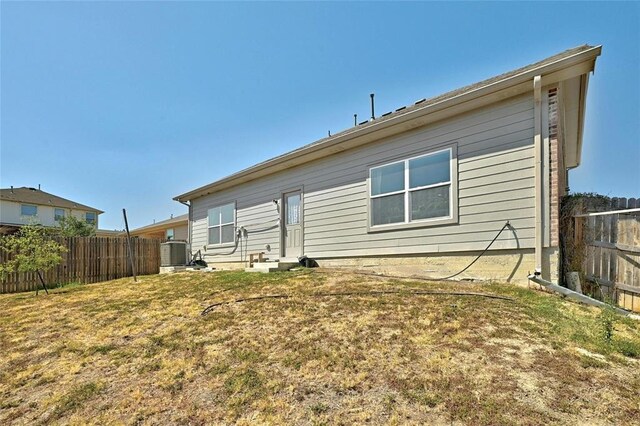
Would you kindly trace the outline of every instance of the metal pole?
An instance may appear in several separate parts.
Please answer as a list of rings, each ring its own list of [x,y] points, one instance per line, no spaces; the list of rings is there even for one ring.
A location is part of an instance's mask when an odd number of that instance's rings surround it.
[[[375,120],[375,115],[374,102],[374,98],[375,94],[373,93],[370,94],[371,102],[371,120]]]
[[[48,290],[47,289],[44,281],[40,271],[38,269],[37,274],[44,289],[46,293],[47,294],[48,294]],[[36,285],[36,296],[38,293],[38,289]]]
[[[126,213],[126,211],[123,207],[123,213],[126,231],[127,233],[127,241],[129,256],[130,264],[131,266],[134,279],[134,282],[137,282],[136,272],[131,245],[131,239],[128,224]]]

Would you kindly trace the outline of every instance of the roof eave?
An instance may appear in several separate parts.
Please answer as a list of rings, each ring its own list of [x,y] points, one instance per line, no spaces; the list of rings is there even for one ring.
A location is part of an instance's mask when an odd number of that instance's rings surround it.
[[[157,225],[150,225],[143,227],[131,230],[129,234],[149,233],[148,232],[160,231],[174,227],[177,225],[179,226],[182,225],[180,222],[175,222],[177,223],[166,224],[155,226]],[[186,219],[185,222],[187,222]]]
[[[589,76],[588,74],[583,76],[581,83],[581,92],[580,107],[579,123],[577,143],[576,152],[576,168],[581,164],[581,158],[583,142],[584,130],[584,121],[586,110],[586,104]]]
[[[527,83],[537,75],[543,76],[543,85],[551,84],[567,77],[561,71],[583,63],[583,68],[576,72],[593,71],[596,57],[600,55],[602,46],[598,45],[558,60],[488,84],[393,117],[372,124],[343,135],[339,135],[325,142],[308,146],[294,150],[251,167],[201,187],[174,197],[175,201],[186,202],[225,188],[231,183],[247,176],[268,170],[280,164],[290,163],[294,160],[318,151],[326,150],[326,156],[335,153],[329,149],[347,141],[368,135],[372,133],[397,126],[400,132],[404,131],[401,125],[424,116],[449,109],[457,105],[463,104],[485,96],[500,92],[508,93],[511,88],[513,96],[523,92]],[[442,115],[437,118],[442,119],[460,112],[452,109],[449,115]],[[304,161],[291,166],[304,165]]]
[[[183,219],[179,219],[175,218],[171,221],[168,220],[157,223],[144,226],[139,228],[133,229],[129,232],[132,234],[137,233],[143,233],[164,230],[172,227],[184,225],[188,224],[188,216]]]

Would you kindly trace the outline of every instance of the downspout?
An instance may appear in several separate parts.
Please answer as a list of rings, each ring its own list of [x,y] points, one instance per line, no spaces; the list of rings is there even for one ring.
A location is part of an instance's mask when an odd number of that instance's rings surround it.
[[[640,320],[640,316],[633,313],[592,298],[587,296],[543,279],[537,274],[531,274],[527,278],[534,282],[560,294],[581,303],[602,308],[611,308],[619,314],[635,320]]]
[[[191,252],[191,244],[192,236],[191,238],[192,230],[191,224],[192,220],[192,212],[191,203],[189,203],[178,200],[178,202],[188,207],[188,232],[187,241],[189,248],[188,252]]]
[[[541,76],[539,75],[534,77],[533,81],[534,97],[534,150],[535,172],[535,274],[539,276],[542,272],[543,229],[543,191],[544,179],[542,169],[543,164],[542,145],[542,107]]]

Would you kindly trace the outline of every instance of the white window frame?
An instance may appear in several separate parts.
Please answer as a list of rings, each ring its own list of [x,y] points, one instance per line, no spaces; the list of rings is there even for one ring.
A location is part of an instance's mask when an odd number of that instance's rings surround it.
[[[165,239],[169,241],[171,241],[175,240],[175,233],[174,228],[168,228],[165,232]],[[170,231],[172,232],[169,232]]]
[[[38,215],[38,207],[37,205],[27,204],[21,204],[21,210],[20,212],[22,217],[37,217]],[[35,209],[35,213],[33,214],[25,214],[23,210],[24,207],[34,207]]]
[[[60,220],[60,218],[64,218],[66,216],[66,212],[65,209],[61,208],[54,208],[54,221],[56,221],[56,222]],[[58,212],[62,211],[62,215],[58,215]]]
[[[208,247],[219,247],[230,246],[235,245],[235,236],[237,225],[237,215],[236,202],[234,201],[232,202],[224,203],[216,205],[212,207],[207,210],[207,231],[206,235]],[[222,227],[226,225],[233,225],[234,240],[230,242],[222,242]],[[222,219],[221,214],[222,208],[229,205],[233,205],[233,222],[228,222],[222,223]],[[220,224],[211,226],[209,224],[209,219],[210,211],[217,208],[220,209]],[[209,230],[212,228],[220,228],[220,243],[214,244],[209,241]]]
[[[422,151],[411,156],[399,158],[383,163],[374,164],[369,166],[369,172],[367,182],[367,206],[368,232],[378,232],[411,228],[445,225],[458,223],[458,180],[457,176],[458,172],[457,161],[457,144],[453,144],[426,152]],[[450,172],[449,181],[414,188],[410,188],[409,175],[409,161],[423,157],[437,154],[448,150],[450,154]],[[416,191],[444,186],[449,185],[449,212],[448,216],[411,220],[410,194]],[[401,190],[375,195],[371,195],[372,187],[372,170],[399,163],[404,163],[404,188]],[[373,217],[372,200],[398,194],[404,194],[404,221],[388,224],[373,225]]]

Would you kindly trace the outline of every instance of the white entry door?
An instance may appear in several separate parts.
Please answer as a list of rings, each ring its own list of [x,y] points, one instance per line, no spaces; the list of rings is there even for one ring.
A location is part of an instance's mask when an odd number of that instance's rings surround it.
[[[283,257],[292,258],[302,256],[302,217],[301,192],[299,190],[283,194],[284,215],[283,238]]]

